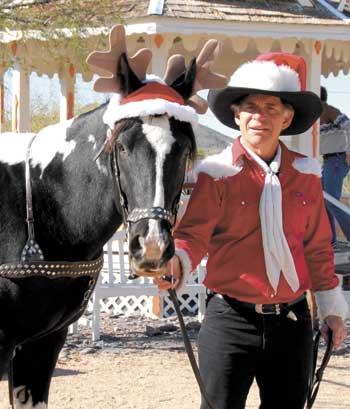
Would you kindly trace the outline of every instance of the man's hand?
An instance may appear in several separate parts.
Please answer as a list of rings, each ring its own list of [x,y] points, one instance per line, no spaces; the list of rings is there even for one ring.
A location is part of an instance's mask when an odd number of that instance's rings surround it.
[[[170,289],[176,289],[179,285],[181,281],[182,275],[182,271],[180,259],[177,255],[174,255],[167,265],[166,272],[165,276],[158,278],[154,278],[154,282],[160,290],[166,291]]]
[[[335,348],[342,346],[344,340],[346,335],[346,332],[343,320],[341,317],[337,316],[329,315],[329,316],[325,318],[324,323],[321,328],[321,331],[322,335],[326,342],[328,342],[328,329],[331,329],[333,333],[333,344]]]

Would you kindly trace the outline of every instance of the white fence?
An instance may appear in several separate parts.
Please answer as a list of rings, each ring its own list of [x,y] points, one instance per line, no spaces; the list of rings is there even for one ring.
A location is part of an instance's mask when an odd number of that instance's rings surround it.
[[[78,322],[92,327],[92,334],[93,340],[98,340],[100,336],[100,313],[104,312],[112,314],[120,314],[118,313],[130,314],[136,312],[146,315],[154,315],[154,297],[160,297],[158,301],[163,316],[172,316],[175,312],[170,300],[166,295],[161,294],[151,278],[141,277],[135,280],[129,280],[128,277],[130,273],[128,256],[127,251],[127,245],[125,241],[126,234],[125,230],[119,230],[105,246],[105,255],[104,266],[92,297],[89,302],[87,309],[92,315],[92,319],[82,318]],[[201,264],[182,293],[178,295],[183,313],[199,314],[199,320],[204,312],[205,296],[205,289],[202,283],[205,272],[205,259]],[[76,330],[76,324],[71,330]]]
[[[142,277],[135,280],[127,279],[130,273],[125,230],[119,230],[105,246],[105,258],[104,265],[93,295],[88,304],[87,311],[93,314],[91,319],[81,318],[78,322],[92,327],[92,334],[93,340],[98,340],[100,336],[100,312],[114,314],[129,314],[137,312],[144,315],[154,315],[154,297],[160,297],[158,301],[163,316],[172,316],[175,312],[172,303],[166,295],[161,294],[151,278]],[[201,321],[205,307],[205,288],[202,284],[205,273],[205,266],[206,260],[204,259],[194,274],[191,275],[191,280],[186,286],[183,292],[178,295],[182,311],[186,313],[198,314]],[[348,252],[335,253],[335,264],[341,264],[350,263],[350,247]],[[349,214],[349,208],[325,193],[325,198]],[[350,305],[350,291],[343,291],[347,299]],[[73,332],[77,328],[76,324],[70,328]]]

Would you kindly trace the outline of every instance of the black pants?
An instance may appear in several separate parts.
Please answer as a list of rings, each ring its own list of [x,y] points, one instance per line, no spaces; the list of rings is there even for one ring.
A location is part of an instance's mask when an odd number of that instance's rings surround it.
[[[255,378],[259,388],[261,403],[260,409],[303,409],[305,404],[312,361],[312,326],[309,308],[305,299],[290,307],[299,320],[294,321],[286,317],[287,311],[282,311],[282,315],[262,315],[232,299],[228,300],[215,297],[211,297],[208,303],[205,317],[200,330],[198,343],[200,371],[209,397],[215,409],[245,409],[246,399],[250,388]],[[206,409],[207,405],[203,401],[200,409]]]

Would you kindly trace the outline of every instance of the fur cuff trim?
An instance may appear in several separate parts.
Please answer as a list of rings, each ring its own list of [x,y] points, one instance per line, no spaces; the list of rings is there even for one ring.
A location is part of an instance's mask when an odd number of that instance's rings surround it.
[[[288,92],[299,92],[301,89],[300,79],[298,73],[287,65],[276,65],[276,63],[271,61],[253,61],[244,64],[234,72],[228,85],[239,87],[255,89],[259,89],[267,91]]]
[[[293,161],[292,165],[295,169],[301,173],[312,174],[320,178],[322,173],[320,164],[319,163],[316,159],[308,157],[300,157],[302,158],[297,158]]]
[[[190,258],[188,254],[185,250],[176,248],[175,250],[175,254],[179,257],[181,263],[182,271],[182,278],[180,283],[176,290],[179,293],[184,291],[184,288],[189,280],[190,274],[192,271],[192,264]]]
[[[349,306],[343,294],[340,285],[330,290],[318,291],[314,293],[317,306],[318,316],[322,320],[331,315],[338,316],[342,317],[344,320],[349,313]]]
[[[232,145],[227,146],[221,153],[207,157],[202,161],[192,170],[192,175],[194,183],[198,179],[198,174],[202,172],[207,174],[214,178],[214,179],[218,179],[223,177],[234,176],[239,173],[242,169],[242,164],[238,163],[235,165],[232,164]]]
[[[157,99],[147,100],[136,102],[132,102],[120,105],[121,98],[120,93],[112,97],[103,116],[103,120],[112,130],[116,122],[123,118],[142,117],[153,115],[159,115],[166,114],[179,120],[185,122],[189,122],[194,128],[198,122],[198,115],[192,107],[171,102],[159,98]]]

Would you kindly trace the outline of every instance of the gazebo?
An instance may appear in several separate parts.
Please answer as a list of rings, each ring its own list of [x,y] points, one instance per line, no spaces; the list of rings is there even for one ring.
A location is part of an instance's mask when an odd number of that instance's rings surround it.
[[[260,52],[281,50],[300,54],[306,58],[308,65],[308,89],[319,92],[321,74],[327,77],[331,72],[336,76],[341,69],[347,75],[350,67],[350,0],[332,1],[328,0],[226,0],[222,1],[200,0],[159,0],[135,1],[121,0],[112,2],[116,13],[127,26],[128,47],[131,53],[140,48],[149,47],[153,53],[150,71],[162,76],[169,56],[176,53],[183,53],[189,60],[208,38],[217,38],[222,44],[221,52],[215,69],[229,75],[244,61],[252,59]],[[13,67],[12,94],[12,129],[17,132],[30,131],[29,110],[29,74],[34,72],[52,77],[56,72],[59,76],[61,87],[60,119],[64,120],[74,115],[74,87],[76,74],[81,73],[84,81],[90,81],[93,75],[84,62],[83,55],[70,46],[71,37],[68,30],[62,30],[62,35],[50,39],[44,38],[39,31],[25,33],[7,30],[0,33],[0,127],[4,120],[4,96],[3,75],[9,67]],[[101,27],[88,28],[82,33],[81,42],[86,50],[104,49],[108,46],[106,36],[110,26],[118,22],[110,16]],[[307,154],[317,155],[318,128],[316,123],[311,131],[301,137],[286,138],[286,142],[294,149]]]

